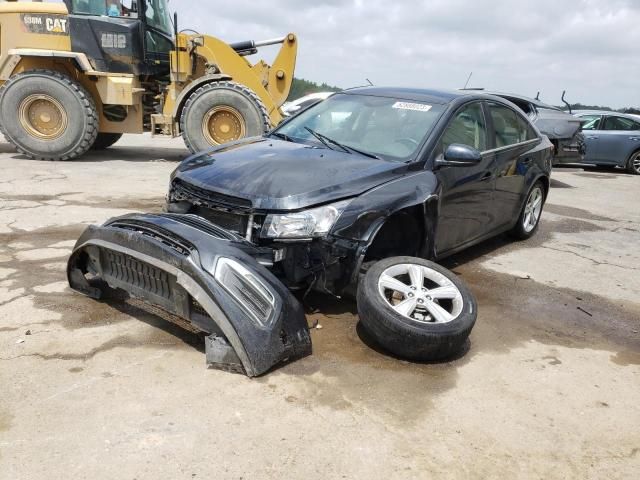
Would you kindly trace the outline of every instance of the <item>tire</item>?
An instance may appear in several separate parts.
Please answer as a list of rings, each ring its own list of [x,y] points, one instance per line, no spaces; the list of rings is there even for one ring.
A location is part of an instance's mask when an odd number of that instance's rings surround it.
[[[423,259],[412,257],[393,257],[378,262],[371,267],[361,281],[357,293],[357,307],[362,326],[381,347],[398,357],[419,361],[429,361],[446,359],[461,351],[475,323],[477,316],[477,307],[476,300],[464,283],[453,273],[434,263]],[[401,270],[409,265],[439,280],[437,282],[422,283],[426,291],[411,290],[409,277],[401,281],[409,292],[415,292],[414,302],[424,301],[419,307],[416,302],[416,309],[412,315],[422,318],[411,318],[394,309],[388,298],[380,292],[379,282],[383,274],[388,275],[395,270]],[[428,305],[428,296],[438,284],[456,292],[457,305],[451,300],[440,300],[440,308],[449,314],[450,319],[445,322],[429,321],[420,315]],[[408,294],[404,294],[404,301],[409,300]],[[430,301],[431,307],[435,302],[437,310],[437,302]],[[385,295],[389,294],[390,290],[385,289]],[[400,275],[398,278],[402,279],[407,276]]]
[[[636,175],[640,175],[640,150],[633,153],[629,159],[627,163],[627,172]]]
[[[517,222],[513,229],[509,233],[514,239],[524,240],[530,238],[537,232],[544,205],[546,198],[545,193],[545,189],[541,181],[537,181],[533,186],[528,193]],[[526,223],[527,216],[529,212],[529,204],[536,191],[541,195],[540,200],[540,207],[535,218],[535,222],[532,226],[530,222]]]
[[[234,82],[226,81],[206,84],[199,88],[189,96],[181,114],[180,125],[184,141],[189,150],[193,153],[209,149],[213,146],[240,139],[244,137],[259,136],[270,129],[270,119],[265,106],[260,99],[251,89]],[[210,127],[217,114],[222,121],[219,129]]]
[[[7,140],[21,153],[33,159],[50,160],[71,160],[85,153],[94,143],[98,134],[99,119],[95,104],[90,94],[78,83],[59,72],[47,70],[33,70],[13,76],[0,89],[0,130]],[[40,106],[40,111],[35,108],[36,104]],[[46,105],[46,110],[42,110],[42,105]]]
[[[94,143],[91,147],[92,150],[103,150],[108,148],[115,144],[122,137],[123,133],[98,133],[97,137]]]

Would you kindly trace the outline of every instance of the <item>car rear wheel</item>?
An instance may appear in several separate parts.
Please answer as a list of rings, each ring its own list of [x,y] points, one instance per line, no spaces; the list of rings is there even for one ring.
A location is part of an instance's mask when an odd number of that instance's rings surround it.
[[[628,172],[632,174],[639,175],[640,175],[640,151],[636,151],[630,158],[628,162],[627,169]]]
[[[432,262],[414,257],[393,257],[375,263],[361,280],[357,295],[357,303],[360,320],[364,328],[381,347],[398,357],[420,361],[445,359],[461,351],[476,321],[477,307],[475,299],[464,283],[451,272]]]
[[[516,225],[509,234],[518,239],[527,239],[534,235],[538,228],[545,199],[545,190],[542,182],[538,181],[534,185],[529,192]]]

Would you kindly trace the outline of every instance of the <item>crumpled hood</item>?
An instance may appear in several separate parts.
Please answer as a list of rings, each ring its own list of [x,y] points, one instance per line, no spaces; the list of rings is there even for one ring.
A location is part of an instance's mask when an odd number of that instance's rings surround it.
[[[175,170],[173,177],[203,189],[250,200],[254,209],[275,210],[295,210],[356,195],[395,178],[407,170],[407,164],[371,158],[355,153],[351,153],[299,143],[288,142],[272,138],[260,138],[247,139],[188,158]]]

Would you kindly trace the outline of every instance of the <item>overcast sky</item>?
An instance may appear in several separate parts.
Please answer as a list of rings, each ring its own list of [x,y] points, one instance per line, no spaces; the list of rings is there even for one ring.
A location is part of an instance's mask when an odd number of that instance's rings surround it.
[[[228,41],[271,38],[292,31],[300,36],[296,76],[344,87],[363,85],[366,77],[378,85],[398,85],[461,88],[472,70],[471,86],[535,96],[540,91],[542,100],[559,105],[562,90],[566,89],[569,101],[618,107],[640,105],[640,0],[429,0],[425,1],[337,0],[276,0],[266,1],[244,0],[170,0],[171,9],[179,11],[181,28],[192,28]],[[271,60],[273,49],[262,54]]]

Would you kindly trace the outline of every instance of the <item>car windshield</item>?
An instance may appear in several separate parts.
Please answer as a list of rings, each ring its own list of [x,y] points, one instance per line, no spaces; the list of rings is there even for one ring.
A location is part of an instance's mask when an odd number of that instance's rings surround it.
[[[292,141],[320,143],[328,148],[365,154],[395,161],[407,161],[413,158],[422,144],[445,109],[445,105],[421,103],[417,101],[350,93],[336,94],[296,116],[274,131],[273,135]]]

